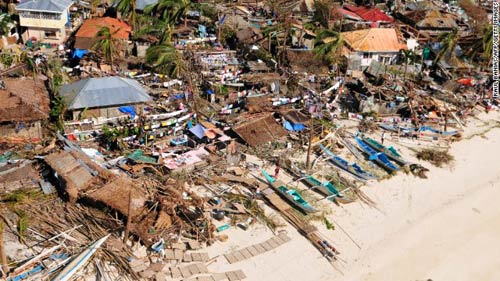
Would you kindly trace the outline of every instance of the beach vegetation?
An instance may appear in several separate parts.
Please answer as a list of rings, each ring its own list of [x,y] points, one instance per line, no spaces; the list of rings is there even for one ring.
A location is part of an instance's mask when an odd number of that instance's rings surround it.
[[[429,149],[425,149],[420,151],[416,154],[417,159],[427,161],[434,165],[435,166],[439,167],[443,167],[445,165],[451,164],[454,160],[454,156],[450,154],[448,153],[450,152],[443,150]]]

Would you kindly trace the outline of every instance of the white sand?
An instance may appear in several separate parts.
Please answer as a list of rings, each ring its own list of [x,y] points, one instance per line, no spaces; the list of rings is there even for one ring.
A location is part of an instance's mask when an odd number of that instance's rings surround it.
[[[377,210],[359,202],[339,207],[331,205],[333,212],[328,218],[337,223],[360,245],[360,249],[337,227],[335,231],[327,230],[319,223],[320,232],[331,239],[342,253],[341,257],[347,262],[336,264],[343,274],[329,264],[309,242],[290,227],[288,231],[293,240],[272,251],[246,261],[230,265],[221,257],[209,268],[216,272],[238,269],[242,269],[250,281],[283,280],[296,281],[338,280],[342,281],[361,280],[403,280],[414,281],[431,279],[435,281],[500,280],[500,210],[497,206],[500,199],[500,130],[496,129],[487,133],[485,138],[479,136],[453,144],[451,152],[457,160],[451,168],[434,168],[429,163],[421,162],[424,166],[431,168],[427,179],[420,179],[410,175],[399,175],[388,180],[373,183],[361,189],[377,203]],[[245,232],[234,229],[229,232],[230,241],[210,247],[211,256],[267,240],[273,233],[257,227]],[[480,125],[469,125],[466,135],[487,129]],[[489,114],[488,118],[500,119],[497,115]],[[411,159],[406,150],[405,157]]]

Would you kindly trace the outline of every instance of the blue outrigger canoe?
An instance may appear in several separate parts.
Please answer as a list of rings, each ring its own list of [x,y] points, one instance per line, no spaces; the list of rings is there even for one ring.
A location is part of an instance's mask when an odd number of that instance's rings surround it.
[[[363,151],[368,155],[369,159],[369,160],[373,161],[378,164],[387,171],[387,172],[392,173],[399,170],[399,168],[391,162],[390,161],[387,156],[382,152],[378,152],[376,151],[370,146],[361,139],[359,137],[355,137],[355,139],[358,144]]]
[[[306,201],[301,197],[297,190],[291,189],[286,187],[286,184],[276,179],[271,176],[265,171],[261,169],[261,172],[270,186],[291,204],[307,214],[308,213],[314,213],[319,211],[313,207]]]
[[[329,161],[334,165],[339,168],[344,170],[349,173],[353,175],[357,178],[365,181],[368,180],[372,179],[376,179],[376,177],[370,173],[367,172],[363,170],[360,166],[355,163],[350,163],[346,160],[336,155],[325,147],[324,145],[320,144],[320,146],[325,153],[329,156]]]
[[[408,164],[397,151],[396,149],[391,146],[387,147],[376,141],[375,140],[368,137],[364,137],[363,140],[366,144],[370,146],[374,149],[380,152],[382,152],[386,154],[388,158],[395,162],[400,166],[404,166]]]

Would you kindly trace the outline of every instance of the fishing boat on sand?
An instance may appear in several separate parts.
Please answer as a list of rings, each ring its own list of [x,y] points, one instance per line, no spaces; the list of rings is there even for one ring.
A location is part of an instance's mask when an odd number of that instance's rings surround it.
[[[374,149],[387,155],[388,159],[389,158],[401,166],[404,166],[408,164],[397,151],[396,149],[391,146],[386,147],[380,143],[368,137],[363,137],[363,141]]]
[[[25,281],[46,280],[50,274],[54,272],[69,261],[69,257],[63,250],[61,245],[58,245],[51,248],[45,249],[39,254],[25,262],[21,265],[16,268],[9,274],[8,281]]]
[[[301,170],[297,166],[290,162],[289,167],[290,172],[297,176],[301,181],[311,189],[316,191],[321,194],[325,196],[333,196],[330,198],[338,197],[342,197],[342,196],[335,186],[329,181],[322,182],[313,176],[306,173]]]
[[[74,275],[87,263],[94,254],[99,247],[106,241],[111,234],[109,234],[94,242],[77,256],[61,271],[51,280],[54,281],[66,281],[71,280]]]
[[[369,160],[373,161],[379,165],[387,171],[387,172],[392,173],[399,170],[399,168],[391,162],[388,158],[383,152],[379,152],[375,151],[372,147],[367,144],[361,139],[359,137],[355,137],[355,139],[358,144],[363,151],[368,155],[369,159]]]
[[[350,163],[346,160],[336,155],[325,147],[324,145],[320,144],[321,149],[326,153],[329,158],[329,160],[332,164],[341,169],[344,170],[359,179],[365,181],[373,179],[376,179],[376,177],[370,173],[367,172],[363,170],[360,166],[355,163]]]
[[[287,188],[285,184],[269,175],[265,170],[261,170],[261,172],[270,186],[293,205],[300,209],[302,211],[306,213],[314,213],[319,211],[313,207],[306,201],[300,195],[297,190]]]

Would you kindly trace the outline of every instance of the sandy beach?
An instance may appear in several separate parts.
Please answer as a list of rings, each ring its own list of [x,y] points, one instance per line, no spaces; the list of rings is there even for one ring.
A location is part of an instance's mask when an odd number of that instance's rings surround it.
[[[500,210],[496,207],[500,198],[500,149],[500,129],[489,129],[500,119],[498,114],[481,115],[486,122],[476,120],[466,128],[463,141],[453,144],[450,153],[455,156],[455,162],[449,167],[437,168],[428,163],[416,160],[408,150],[402,150],[407,159],[430,168],[427,180],[402,174],[383,181],[371,183],[361,189],[376,203],[376,209],[358,202],[338,207],[331,205],[332,211],[327,217],[336,224],[336,230],[327,230],[323,224],[317,223],[321,233],[330,239],[341,252],[342,261],[337,262],[335,267],[329,264],[310,243],[292,228],[287,226],[287,231],[292,240],[272,251],[242,262],[230,265],[221,257],[210,266],[214,271],[242,269],[250,280],[302,280],[337,280],[346,281],[363,280],[367,281],[398,280],[418,281],[431,279],[435,281],[444,280],[464,281],[473,280],[500,280],[500,237]],[[272,236],[270,231],[257,226],[246,232],[236,229],[229,230],[230,240],[209,248],[213,256],[263,241]]]

